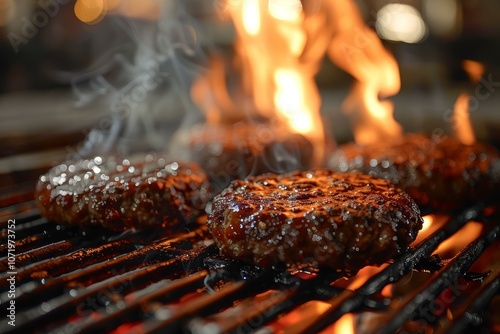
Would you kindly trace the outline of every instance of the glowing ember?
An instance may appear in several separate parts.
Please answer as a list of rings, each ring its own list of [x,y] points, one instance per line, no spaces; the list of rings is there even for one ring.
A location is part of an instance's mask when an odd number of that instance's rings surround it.
[[[355,329],[355,318],[353,314],[349,313],[341,317],[335,324],[320,332],[320,333],[325,334],[333,334],[331,333],[338,334],[353,334],[356,332]]]
[[[277,333],[282,332],[287,333],[287,328],[294,332],[299,332],[301,328],[303,328],[307,326],[319,316],[323,313],[330,308],[330,304],[324,302],[318,301],[309,301],[298,307],[289,313],[266,326],[271,329]]]
[[[380,292],[382,296],[388,298],[392,298],[393,296],[393,292],[394,284],[387,284]]]
[[[309,301],[298,307],[286,315],[278,319],[267,326],[270,331],[278,333],[302,333],[307,326],[312,324],[318,317],[329,309],[331,305],[325,302],[319,301]],[[355,333],[354,315],[349,313],[343,316],[332,325],[320,332],[320,333],[337,334],[351,334]]]
[[[356,290],[369,280],[370,278],[378,273],[384,269],[389,264],[384,264],[378,267],[371,266],[367,266],[361,269],[356,275],[349,279],[350,282],[348,283],[347,288],[352,290]]]

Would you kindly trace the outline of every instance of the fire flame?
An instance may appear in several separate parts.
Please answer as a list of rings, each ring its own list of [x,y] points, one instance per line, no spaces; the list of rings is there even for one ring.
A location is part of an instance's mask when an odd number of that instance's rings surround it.
[[[286,124],[290,131],[304,135],[314,145],[314,165],[320,165],[323,160],[325,139],[320,110],[320,99],[314,78],[327,46],[325,42],[318,50],[310,50],[307,38],[310,25],[300,0],[244,0],[240,1],[226,1],[224,10],[232,19],[237,33],[236,50],[238,60],[242,65],[242,78],[244,91],[252,97],[255,112],[270,120]],[[201,92],[209,90],[227,90],[220,86],[226,83],[220,80],[207,79],[211,74],[206,74],[205,85],[196,84],[192,91],[193,96],[202,107],[207,115],[207,121],[212,122],[225,116],[215,116],[217,106],[211,105],[209,109],[200,101],[205,101]],[[228,105],[225,96],[215,96],[216,105],[219,101],[219,97]],[[220,93],[207,93],[213,96]],[[225,113],[225,109],[218,112]]]
[[[461,143],[468,145],[472,145],[476,140],[470,117],[469,108],[469,97],[468,93],[461,93],[458,98],[454,106],[452,121],[455,135]],[[480,78],[484,72],[484,66],[478,62],[470,60],[464,60],[463,65],[464,69],[468,74],[472,82],[475,84],[479,82]]]
[[[387,264],[384,264],[378,267],[371,266],[367,266],[361,269],[356,275],[351,278],[348,279],[347,288],[348,289],[355,290],[359,288],[364,284],[372,277],[380,272],[386,267],[387,267]]]
[[[353,76],[357,81],[343,106],[352,114],[355,138],[358,143],[367,143],[377,140],[389,140],[401,137],[402,127],[393,119],[393,103],[379,99],[399,93],[400,87],[399,69],[395,60],[382,44],[376,33],[365,24],[355,3],[350,0],[322,1],[320,11],[310,3],[297,0],[248,0],[232,1],[226,0],[223,9],[232,19],[237,33],[236,51],[242,74],[243,88],[252,99],[256,112],[266,118],[284,123],[292,131],[303,135],[310,140],[314,148],[314,165],[320,165],[324,159],[325,137],[320,111],[321,101],[314,77],[325,54],[329,55],[333,62]],[[205,81],[205,85],[196,85],[193,95],[207,115],[208,122],[225,117],[213,115],[223,112],[225,96],[221,100],[222,104],[217,107],[217,93],[199,93],[210,90],[228,90],[219,86],[225,82],[220,80],[200,79]],[[214,98],[207,103],[200,103],[208,96]],[[218,85],[207,90],[213,83]]]
[[[412,242],[411,246],[414,247],[422,242],[433,233],[439,229],[444,227],[451,217],[445,214],[434,213],[436,214],[426,215],[422,217],[424,222],[422,228],[419,232],[416,239]]]
[[[283,333],[299,333],[304,331],[306,327],[312,323],[318,317],[329,309],[332,306],[326,302],[313,300],[305,303],[283,316],[272,322],[267,326],[270,332]],[[336,322],[320,332],[321,333],[330,334],[334,333],[345,334],[351,334],[355,333],[355,315],[348,313],[339,318]]]
[[[321,119],[319,113],[319,96],[313,77],[315,73],[308,70],[300,61],[300,56],[305,49],[306,37],[303,24],[304,16],[302,5],[298,0],[270,1],[266,7],[264,2],[257,0],[246,0],[239,6],[234,7],[230,12],[240,39],[239,48],[239,56],[245,59],[249,70],[247,74],[252,85],[251,90],[256,106],[260,111],[269,112],[277,112],[279,117],[286,122],[291,130],[304,135],[316,144],[322,144],[324,139]],[[318,163],[322,158],[320,150],[316,150],[315,159]],[[270,87],[262,87],[262,82],[268,82]]]
[[[208,66],[209,70],[202,76],[196,80],[191,88],[191,96],[194,102],[203,107],[203,110],[205,114],[206,122],[210,124],[216,124],[223,123],[223,117],[231,118],[236,109],[232,99],[227,90],[222,88],[226,86],[225,70],[223,60],[217,57],[212,57]],[[220,89],[214,89],[214,87],[220,87]]]
[[[464,60],[463,63],[463,67],[469,76],[470,79],[472,83],[477,84],[480,80],[481,77],[484,73],[485,68],[484,65],[479,62],[471,60]]]
[[[461,93],[457,99],[454,106],[452,122],[453,122],[454,131],[455,135],[462,144],[468,145],[472,145],[475,141],[475,137],[470,118],[470,115],[468,107],[469,101],[469,97],[468,93]]]
[[[349,313],[344,315],[336,321],[334,325],[330,326],[326,329],[320,332],[320,333],[325,334],[354,334],[355,332],[355,317],[353,314]]]
[[[451,258],[455,255],[462,249],[475,240],[482,232],[484,226],[480,223],[472,221],[465,225],[457,232],[452,236],[442,242],[434,252],[434,253],[439,254],[441,258],[446,259]]]
[[[330,58],[340,67],[352,75],[357,81],[343,105],[345,111],[351,114],[356,142],[364,144],[379,140],[390,140],[400,137],[402,133],[401,127],[393,118],[393,104],[388,101],[381,101],[378,96],[389,96],[398,93],[400,89],[399,69],[397,63],[390,53],[385,49],[375,32],[365,25],[357,7],[353,1],[344,0],[342,1],[328,1],[328,5],[331,21],[335,23],[336,29],[328,51]]]

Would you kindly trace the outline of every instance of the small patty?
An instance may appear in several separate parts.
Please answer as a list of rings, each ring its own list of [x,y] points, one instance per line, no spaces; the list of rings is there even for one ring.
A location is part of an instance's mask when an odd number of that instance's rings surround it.
[[[193,163],[169,162],[166,157],[149,154],[128,159],[106,158],[96,157],[92,159],[58,165],[39,178],[35,193],[35,199],[42,215],[48,219],[60,223],[81,226],[99,225],[111,230],[142,229],[173,227],[183,222],[188,222],[202,212],[209,198],[208,178],[199,166]]]
[[[311,163],[313,159],[313,146],[303,135],[291,133],[285,128],[265,123],[253,123],[239,122],[235,124],[201,124],[188,129],[179,131],[171,141],[173,154],[185,160],[197,162],[207,173],[215,190],[219,192],[229,185],[230,181],[270,172],[277,173],[289,172],[294,170],[311,168]]]
[[[440,209],[456,209],[484,199],[498,191],[500,184],[500,155],[494,147],[484,143],[476,143],[472,145],[464,145],[455,138],[445,136],[437,138],[433,138],[418,134],[407,134],[399,141],[394,142],[376,143],[372,145],[360,145],[353,143],[343,145],[329,158],[328,167],[336,171],[358,171],[389,180],[404,190],[421,206],[428,206]]]
[[[316,263],[320,267],[326,267],[353,274],[366,265],[379,265],[404,252],[417,235],[423,224],[419,209],[411,198],[388,181],[357,173],[337,173],[324,169],[307,170],[282,175],[266,174],[242,180],[235,180],[213,200],[211,212],[208,217],[208,226],[222,254],[261,266],[283,263],[290,265],[305,263]]]

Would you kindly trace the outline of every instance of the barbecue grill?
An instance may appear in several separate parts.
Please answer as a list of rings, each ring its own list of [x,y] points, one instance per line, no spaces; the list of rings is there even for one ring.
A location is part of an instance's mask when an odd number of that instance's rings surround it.
[[[307,23],[318,36],[311,36],[301,23],[299,5],[271,17],[255,0],[249,15],[262,12],[265,25],[258,18],[242,35],[252,42],[261,26],[272,24],[271,30],[259,32],[265,43],[237,61],[225,61],[235,39],[219,16],[245,17],[236,11],[242,1],[174,1],[183,5],[178,14],[168,6],[164,13],[145,1],[145,18],[138,11],[109,11],[102,0],[99,15],[92,19],[77,15],[82,0],[63,6],[59,0],[26,4],[26,11],[8,0],[0,10],[4,40],[7,74],[0,90],[56,87],[65,82],[63,94],[45,91],[1,99],[0,144],[0,305],[1,310],[0,333],[261,333],[460,333],[465,332],[500,333],[500,260],[499,255],[500,195],[452,212],[438,212],[423,208],[428,224],[407,252],[380,267],[367,267],[350,277],[334,270],[317,269],[313,259],[299,267],[261,268],[221,256],[206,226],[206,217],[175,230],[110,232],[96,226],[84,228],[56,224],[40,216],[33,197],[37,177],[57,162],[84,156],[101,143],[97,137],[113,137],[134,123],[162,134],[146,138],[162,146],[170,140],[162,139],[202,115],[188,115],[186,123],[177,116],[191,110],[193,102],[221,111],[221,124],[241,118],[235,111],[248,112],[279,111],[294,133],[309,134],[312,146],[320,152],[323,145],[321,115],[328,115],[337,141],[353,140],[348,120],[337,114],[346,95],[355,112],[367,112],[362,97],[388,116],[379,124],[386,128],[393,121],[391,104],[382,99],[397,93],[392,76],[399,82],[399,70],[381,47],[377,55],[361,56],[379,42],[372,43],[365,27],[332,30],[334,21],[320,15],[316,24]],[[390,44],[400,55],[404,91],[395,100],[402,128],[414,132],[425,131],[438,136],[451,122],[448,111],[459,92],[471,94],[479,139],[498,142],[498,90],[497,23],[493,2],[466,4],[425,1],[409,4],[393,4],[386,1],[365,1],[370,23],[376,25],[378,13],[384,3],[420,13],[430,22],[429,37],[420,50],[404,43]],[[257,60],[256,65],[266,76],[254,82],[255,90],[266,92],[259,103],[240,89],[230,70],[226,81],[225,63],[239,63],[243,69],[245,90],[249,90],[249,60]],[[210,34],[221,51],[220,71],[205,81],[193,81],[194,70],[202,59],[212,43]],[[487,86],[468,87],[458,62],[468,58],[486,63]],[[322,63],[329,40],[341,30],[352,33],[334,42],[349,56],[336,59],[346,61],[341,70]],[[108,64],[95,63],[89,73],[69,73],[94,60],[90,55],[94,49],[99,58],[113,54]],[[448,36],[431,25],[442,27],[441,13],[457,12]],[[124,135],[118,145],[142,147],[140,130]],[[311,111],[318,122],[291,122],[296,108]],[[308,16],[316,14],[315,4],[340,4],[340,0],[303,2]],[[32,55],[57,55],[65,66],[53,68],[49,59]],[[187,92],[200,87],[201,101],[188,101]],[[357,95],[348,94],[344,84],[354,78]],[[68,97],[69,79],[81,110],[74,109],[74,97]],[[354,1],[344,1],[347,5],[337,16],[348,18],[346,14]],[[461,43],[452,38],[464,25]],[[24,31],[37,30],[27,44]],[[275,82],[275,94],[264,84]],[[320,92],[326,109],[320,114]],[[312,80],[318,68],[324,67],[317,80]],[[402,22],[417,15],[405,16],[393,22]],[[382,58],[385,62],[372,64],[371,60]],[[103,20],[101,26],[84,26]],[[139,8],[142,1],[129,1]],[[265,63],[267,51],[274,51]],[[86,40],[98,40],[96,46]],[[452,82],[461,85],[446,88]],[[206,87],[217,94],[207,94]],[[123,117],[128,113],[130,124]]]
[[[415,332],[458,333],[473,329],[481,333],[500,332],[499,318],[494,311],[498,303],[500,272],[498,259],[500,218],[493,199],[440,217],[433,230],[417,240],[408,252],[380,268],[370,268],[370,276],[363,270],[348,279],[333,270],[315,270],[306,266],[293,271],[278,267],[264,269],[221,257],[206,228],[203,217],[195,224],[169,232],[152,232],[130,231],[119,233],[93,228],[81,229],[59,225],[41,218],[32,198],[33,183],[29,180],[17,187],[4,187],[0,203],[1,229],[0,289],[1,306],[4,311],[15,300],[15,327],[4,317],[0,323],[0,333],[30,332],[83,333],[110,332],[153,333],[157,332],[222,333],[301,333],[332,332],[349,317],[352,331],[371,333]],[[449,259],[442,260],[433,253],[446,239],[454,241],[462,229],[473,220],[482,227],[479,235]],[[8,225],[15,220],[15,263],[13,268],[8,255]],[[15,276],[15,299],[8,295],[13,289],[8,279]]]

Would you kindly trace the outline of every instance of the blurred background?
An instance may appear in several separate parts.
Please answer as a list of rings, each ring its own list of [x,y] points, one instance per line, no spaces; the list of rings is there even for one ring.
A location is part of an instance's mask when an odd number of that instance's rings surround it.
[[[122,67],[137,66],[137,45],[148,39],[148,32],[158,30],[157,21],[169,8],[160,0],[0,0],[0,172],[5,173],[24,169],[31,164],[53,162],[66,158],[96,126],[101,125],[110,105],[95,102],[106,94],[106,85],[121,80],[116,73],[121,66],[106,66],[117,53],[124,55]],[[357,0],[366,23],[375,30],[399,63],[402,85],[400,93],[390,99],[395,103],[395,117],[407,131],[449,131],[446,116],[460,93],[466,91],[476,98],[470,103],[473,125],[479,138],[498,145],[500,138],[500,0],[409,0],[405,1]],[[208,55],[214,52],[230,57],[235,34],[232,23],[220,13],[222,0],[185,0],[182,12],[176,11],[167,16],[166,24],[175,41],[196,45],[199,54],[191,55],[187,50],[180,64],[170,64],[172,72],[180,66],[193,77],[206,66]],[[322,96],[322,110],[338,143],[353,139],[349,124],[340,107],[352,84],[352,78],[325,58],[316,79]],[[159,82],[149,100],[155,101],[146,107],[161,113],[169,127],[179,126],[179,110],[190,104],[168,89],[169,83]],[[478,95],[477,84],[472,83],[469,70],[463,65],[466,59],[482,67],[482,87]],[[100,96],[87,101],[88,95],[81,92],[89,87]],[[106,73],[104,82],[92,80],[101,77],[103,66]],[[314,3],[320,6],[322,0],[305,0]]]

